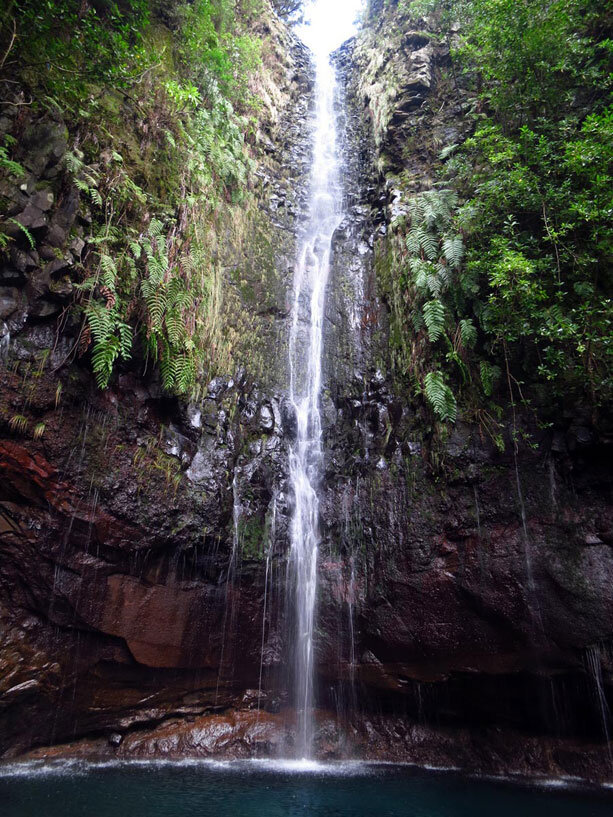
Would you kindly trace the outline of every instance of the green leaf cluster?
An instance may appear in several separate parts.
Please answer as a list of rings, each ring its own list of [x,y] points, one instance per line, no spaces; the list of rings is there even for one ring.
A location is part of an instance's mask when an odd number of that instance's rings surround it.
[[[223,244],[240,243],[241,237],[227,235],[233,219],[243,228],[251,210],[246,204],[253,165],[243,139],[249,121],[236,110],[249,111],[248,79],[259,63],[260,41],[248,33],[261,5],[260,0],[135,0],[13,0],[0,11],[0,53],[5,56],[4,72],[11,71],[37,111],[51,109],[66,116],[73,148],[65,157],[66,171],[81,197],[83,211],[91,211],[91,234],[86,236],[85,259],[77,286],[77,309],[83,320],[76,347],[81,355],[87,351],[99,388],[107,387],[117,367],[151,360],[158,368],[164,388],[170,393],[187,394],[218,365],[227,365],[239,329],[223,326]],[[16,144],[7,142],[0,149],[0,172],[18,177],[24,170],[11,152]],[[34,238],[18,224],[33,247]]]
[[[605,422],[613,400],[613,9],[602,0],[440,0],[432,2],[402,4],[403,14],[433,14],[440,32],[453,47],[454,78],[472,98],[473,131],[469,138],[442,150],[439,189],[418,195],[406,224],[400,228],[409,257],[395,247],[387,280],[395,279],[393,344],[406,350],[397,356],[400,369],[413,374],[439,419],[445,413],[440,383],[448,383],[467,409],[480,410],[496,397],[497,383],[503,384],[511,401],[526,399],[545,420],[559,412],[560,406],[578,406]],[[444,191],[447,213],[431,205]],[[424,371],[436,374],[426,391]]]

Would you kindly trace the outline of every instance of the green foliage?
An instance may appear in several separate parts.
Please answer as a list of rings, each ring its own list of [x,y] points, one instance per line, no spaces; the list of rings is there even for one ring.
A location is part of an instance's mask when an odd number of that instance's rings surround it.
[[[8,153],[8,148],[6,147],[0,146],[0,171],[3,171],[10,175],[18,177],[25,175],[25,170],[21,164],[10,159]]]
[[[181,83],[174,80],[168,80],[164,86],[167,93],[170,98],[175,104],[178,111],[182,111],[188,108],[197,108],[201,100],[201,95],[197,87],[190,83]]]
[[[177,4],[174,10],[175,21],[183,32],[177,52],[186,75],[207,97],[219,90],[225,95],[237,100],[246,93],[246,78],[258,67],[260,60],[260,42],[248,34],[246,23],[259,11],[257,2],[243,3],[242,15],[237,13],[241,5],[237,0],[195,0]]]
[[[390,249],[401,255],[402,263],[397,257],[391,262],[392,272],[402,269],[400,276],[386,282],[392,287],[394,298],[392,344],[397,347],[394,356],[397,372],[411,376],[418,392],[423,393],[438,419],[454,422],[457,415],[456,399],[446,378],[459,375],[462,385],[472,383],[471,352],[478,343],[478,328],[472,316],[475,289],[473,275],[464,267],[465,248],[460,229],[462,218],[457,194],[449,189],[426,191],[411,198],[407,203],[408,224],[399,224]]]
[[[424,304],[423,311],[424,320],[428,333],[429,339],[433,344],[443,335],[445,327],[445,310],[443,305],[440,301],[435,299]]]
[[[107,387],[118,365],[133,365],[143,357],[159,366],[163,387],[170,393],[187,394],[218,365],[226,365],[240,325],[225,330],[222,326],[222,245],[239,246],[242,237],[227,234],[236,209],[241,230],[251,211],[244,200],[253,166],[243,141],[248,122],[235,109],[249,109],[248,79],[259,63],[259,40],[249,35],[249,27],[261,9],[261,0],[140,0],[125,2],[66,0],[13,0],[0,13],[0,54],[5,55],[4,71],[13,71],[34,106],[67,112],[73,147],[65,158],[66,169],[93,219],[80,280],[75,286],[82,323],[77,352],[89,355],[99,388]],[[0,172],[19,176],[25,171],[10,155],[11,137],[0,150]],[[16,231],[0,232],[0,250]],[[36,241],[24,226],[17,225],[33,248]]]
[[[409,258],[394,250],[393,342],[409,351],[398,356],[401,370],[410,372],[423,387],[428,368],[442,375],[429,388],[448,382],[471,411],[481,411],[496,394],[502,368],[507,372],[504,388],[518,392],[545,418],[569,401],[590,406],[593,417],[605,418],[613,399],[613,16],[605,0],[522,0],[440,0],[401,3],[402,14],[432,14],[454,47],[454,76],[479,99],[473,105],[474,132],[462,145],[453,144],[441,151],[441,186],[448,188],[444,203],[436,190],[418,195],[411,204],[409,229],[401,228]],[[429,405],[436,407],[424,386]]]
[[[35,242],[33,237],[29,230],[16,219],[14,218],[9,218],[8,222],[13,224],[18,227],[21,232],[25,237],[32,250],[35,248]]]
[[[126,86],[146,67],[146,57],[142,47],[142,32],[148,21],[149,9],[147,1],[90,3],[72,0],[11,0],[0,13],[3,40],[15,23],[16,43],[5,64],[5,69],[17,63],[25,68],[25,77],[33,90],[39,86],[62,107],[62,102],[75,103],[87,93],[89,83],[104,83]]]
[[[442,373],[438,371],[426,373],[424,381],[424,389],[426,397],[438,418],[442,421],[448,421],[455,422],[457,414],[457,406],[455,398],[449,386],[445,384]]]
[[[481,95],[489,114],[481,116],[474,134],[455,155],[464,159],[464,173],[451,166],[449,172],[472,214],[466,227],[467,269],[480,286],[478,318],[491,355],[506,350],[517,379],[533,384],[534,398],[546,406],[556,399],[589,400],[593,408],[603,407],[613,399],[613,314],[611,298],[613,279],[613,79],[612,16],[600,0],[560,0],[546,4],[528,0],[520,5],[502,0],[480,0],[471,3],[457,2],[452,6],[464,25],[464,39],[457,58],[472,73],[477,66],[482,78]]]
[[[501,375],[501,371],[499,367],[483,359],[480,363],[480,376],[484,392],[489,397],[493,394],[494,388]]]

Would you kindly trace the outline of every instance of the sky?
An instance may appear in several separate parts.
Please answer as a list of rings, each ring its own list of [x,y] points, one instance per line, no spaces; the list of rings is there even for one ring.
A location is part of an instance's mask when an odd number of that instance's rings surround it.
[[[354,34],[356,19],[364,5],[364,0],[309,0],[305,4],[305,18],[308,24],[298,27],[297,32],[306,45],[316,52],[330,53],[340,46],[343,42]]]

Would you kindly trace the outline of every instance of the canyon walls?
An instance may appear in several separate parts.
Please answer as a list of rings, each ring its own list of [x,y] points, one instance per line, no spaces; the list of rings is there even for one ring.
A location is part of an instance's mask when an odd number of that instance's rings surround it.
[[[13,214],[34,238],[34,248],[19,230],[0,271],[3,342],[0,513],[0,753],[8,757],[27,752],[101,754],[123,757],[184,754],[238,756],[281,753],[292,741],[293,719],[283,682],[286,630],[285,569],[293,499],[288,484],[288,445],[296,422],[286,397],[288,324],[296,240],[307,197],[312,71],[306,50],[271,17],[272,62],[257,138],[259,230],[224,262],[228,288],[256,323],[252,330],[263,362],[256,375],[245,367],[218,374],[193,401],[167,396],[153,370],[127,366],[101,392],[84,362],[73,354],[78,331],[65,316],[88,237],[88,209],[64,166],[71,135],[62,116],[0,120],[5,131],[22,130],[19,159],[28,171],[27,181],[1,188]],[[355,756],[457,766],[480,772],[611,777],[604,727],[613,671],[613,524],[611,444],[580,411],[542,429],[529,413],[504,407],[503,447],[485,432],[477,418],[462,417],[441,437],[417,396],[395,375],[389,338],[393,307],[385,265],[387,241],[412,194],[433,188],[440,150],[469,136],[469,92],[451,81],[449,49],[430,22],[410,23],[394,5],[376,4],[362,32],[333,57],[340,79],[339,130],[344,164],[345,217],[335,235],[324,327],[322,533],[316,627],[317,752],[326,757]]]

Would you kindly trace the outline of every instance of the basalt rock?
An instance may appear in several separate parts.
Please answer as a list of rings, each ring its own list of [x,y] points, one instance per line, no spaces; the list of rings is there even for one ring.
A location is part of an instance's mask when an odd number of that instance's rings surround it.
[[[280,28],[276,35],[276,84],[262,90],[270,104],[254,139],[267,159],[257,170],[261,206],[276,230],[272,265],[255,252],[247,279],[232,284],[263,318],[268,355],[260,383],[231,371],[209,383],[200,400],[189,405],[163,395],[156,377],[125,369],[105,393],[98,392],[75,350],[77,328],[64,313],[75,266],[86,251],[87,211],[61,171],[67,136],[61,122],[49,119],[27,125],[28,181],[0,191],[36,233],[34,251],[20,228],[0,274],[0,352],[13,364],[2,371],[0,462],[0,754],[15,756],[37,746],[36,756],[252,756],[291,751],[295,716],[286,686],[292,645],[284,574],[292,503],[287,476],[288,449],[297,422],[287,398],[287,341],[296,233],[305,201],[312,77],[305,50]],[[403,211],[403,195],[394,181],[404,170],[411,190],[428,189],[438,151],[466,134],[463,89],[448,90],[448,50],[425,25],[417,30],[390,28],[397,6],[383,3],[369,31],[335,55],[341,90],[339,125],[347,215],[334,237],[334,257],[326,303],[323,414],[325,465],[321,488],[321,543],[316,656],[318,712],[317,752],[324,757],[355,756],[457,766],[485,773],[609,776],[602,709],[613,694],[613,513],[610,441],[598,437],[587,416],[561,418],[558,427],[544,431],[518,418],[532,445],[518,439],[509,413],[504,453],[477,424],[459,423],[437,449],[426,419],[390,375],[387,311],[373,265],[374,246]],[[428,105],[442,95],[454,104]]]
[[[79,346],[80,321],[71,308],[82,261],[89,253],[90,212],[65,163],[73,137],[60,117],[10,112],[2,121],[3,132],[21,133],[16,159],[26,168],[27,178],[3,178],[0,194],[13,221],[5,232],[13,239],[0,271],[0,470],[0,614],[3,621],[0,648],[0,752],[13,755],[33,745],[52,743],[83,734],[111,733],[119,746],[127,729],[240,705],[260,670],[262,560],[268,547],[283,550],[288,504],[282,489],[287,458],[281,410],[287,374],[276,351],[285,341],[296,235],[304,199],[310,152],[307,124],[312,98],[310,55],[282,23],[264,15],[260,28],[270,50],[257,90],[264,98],[252,147],[259,159],[255,182],[261,207],[258,225],[272,232],[261,241],[254,235],[237,283],[229,263],[226,286],[257,314],[267,361],[258,383],[243,370],[213,379],[198,402],[188,404],[163,394],[156,373],[126,366],[106,392],[97,390]],[[268,661],[279,664],[282,656],[271,647]],[[271,517],[280,516],[271,533]]]

